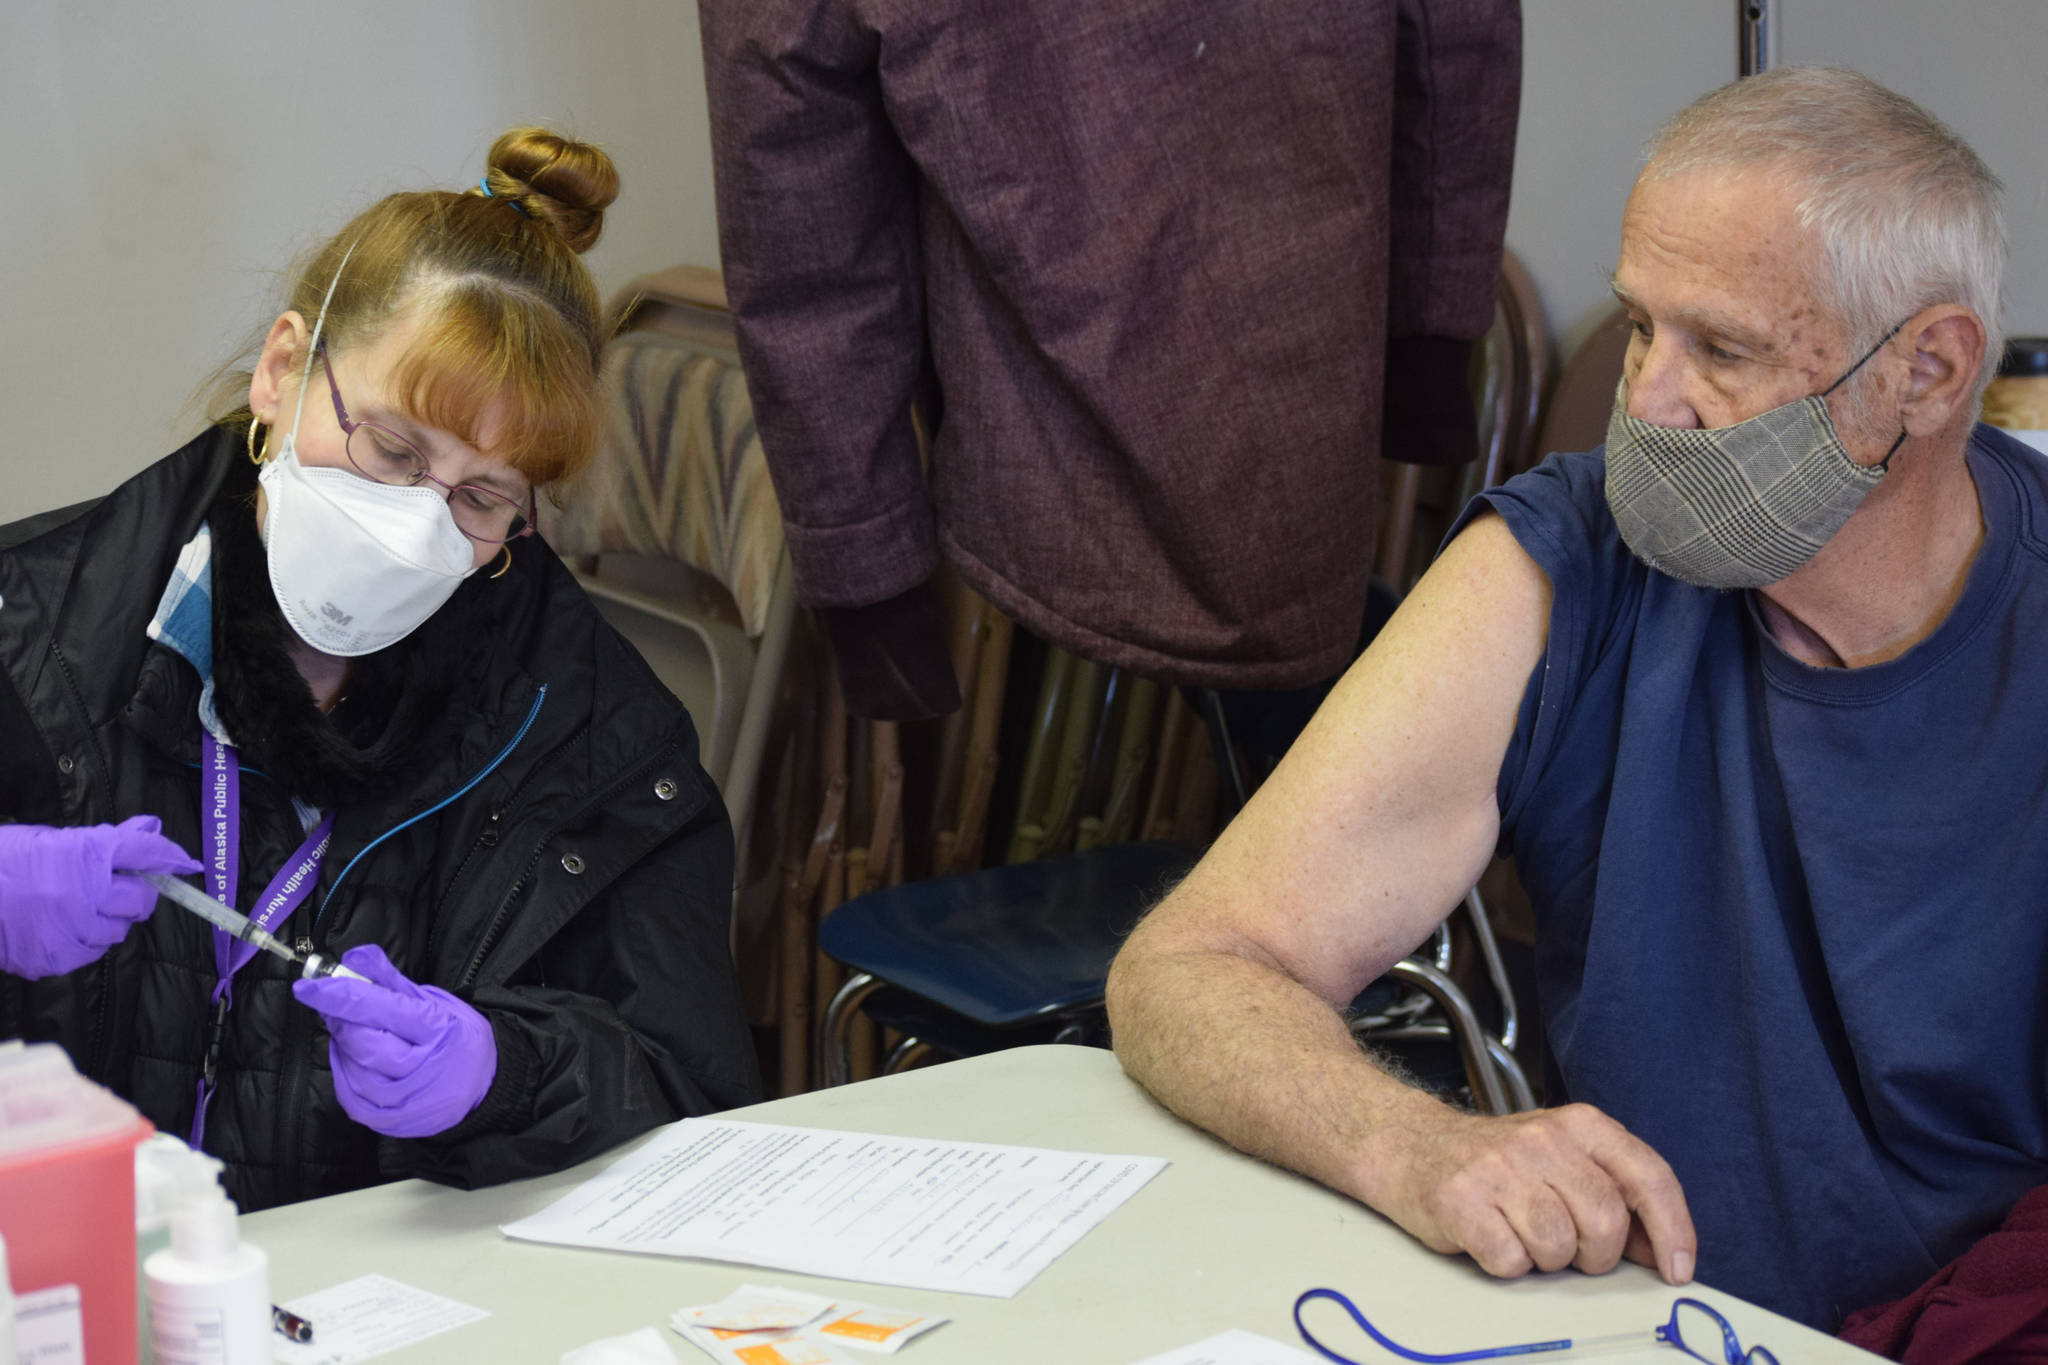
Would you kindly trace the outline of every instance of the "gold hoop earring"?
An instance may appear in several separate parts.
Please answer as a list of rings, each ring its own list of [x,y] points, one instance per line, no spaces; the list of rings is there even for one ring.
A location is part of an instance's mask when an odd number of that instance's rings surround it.
[[[488,576],[494,580],[500,578],[511,568],[512,558],[509,541],[501,544],[501,549],[504,559],[504,564],[494,573]]]
[[[260,466],[263,461],[257,450],[256,437],[257,428],[261,424],[252,416],[247,428],[246,443],[248,456],[252,464]]]

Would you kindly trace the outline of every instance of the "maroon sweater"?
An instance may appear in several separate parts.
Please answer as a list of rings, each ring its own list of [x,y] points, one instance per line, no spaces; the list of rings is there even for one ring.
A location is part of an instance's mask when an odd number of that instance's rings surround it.
[[[1840,1335],[1852,1344],[1912,1365],[2037,1365],[2048,1360],[2048,1187],[2039,1187],[2020,1199],[1999,1231],[1987,1235],[1905,1299],[1850,1314]]]
[[[1520,23],[1517,0],[1115,0],[701,0],[723,260],[746,371],[806,606],[852,608],[885,601],[928,578],[942,549],[972,586],[1029,628],[1074,651],[1172,681],[1238,687],[1293,686],[1337,672],[1356,644],[1368,571],[1378,455],[1430,463],[1471,455],[1426,415],[1382,443],[1383,394],[1424,409],[1463,398],[1462,347],[1490,323],[1507,207],[1519,89]],[[936,378],[936,422],[927,478],[910,412]]]

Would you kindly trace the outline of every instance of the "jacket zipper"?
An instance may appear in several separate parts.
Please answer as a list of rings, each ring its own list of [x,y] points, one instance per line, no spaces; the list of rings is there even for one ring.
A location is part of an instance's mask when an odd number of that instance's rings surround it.
[[[462,990],[472,986],[484,961],[503,930],[512,908],[539,863],[548,842],[568,821],[559,823],[538,841],[528,861],[494,914],[471,959],[460,976],[454,989]],[[635,768],[582,804],[574,814],[579,815],[604,802],[670,758],[675,746],[671,742],[659,750],[646,762]]]
[[[387,830],[365,845],[343,869],[322,899],[314,920],[316,932],[328,906],[351,870],[379,844],[446,807],[471,790],[506,760],[522,741],[533,725],[545,701],[548,684],[541,684],[526,717],[515,734],[485,766],[442,800]]]
[[[506,813],[516,807],[525,790],[548,766],[550,760],[580,740],[586,731],[579,729],[530,771],[507,797],[489,810],[485,826],[473,842],[434,909],[427,958],[430,962],[437,959],[444,934],[443,912],[459,887],[480,850],[495,847],[504,832],[502,822]]]
[[[548,838],[552,837],[552,830],[536,847],[489,923],[474,954],[457,980],[455,991],[465,990],[472,986],[484,960],[502,931],[510,911],[538,864]]]

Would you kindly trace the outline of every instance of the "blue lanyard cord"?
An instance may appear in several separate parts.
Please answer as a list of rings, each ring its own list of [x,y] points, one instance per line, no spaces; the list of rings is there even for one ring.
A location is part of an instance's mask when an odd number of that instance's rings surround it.
[[[1340,1354],[1318,1341],[1303,1322],[1302,1311],[1304,1305],[1314,1299],[1326,1299],[1341,1305],[1361,1329],[1384,1349],[1407,1360],[1429,1365],[1450,1365],[1499,1357],[1571,1350],[1574,1344],[1570,1338],[1448,1353],[1421,1352],[1399,1345],[1379,1331],[1342,1292],[1328,1288],[1314,1288],[1302,1293],[1293,1304],[1293,1318],[1299,1334],[1314,1350],[1337,1365],[1361,1365],[1351,1358]]]

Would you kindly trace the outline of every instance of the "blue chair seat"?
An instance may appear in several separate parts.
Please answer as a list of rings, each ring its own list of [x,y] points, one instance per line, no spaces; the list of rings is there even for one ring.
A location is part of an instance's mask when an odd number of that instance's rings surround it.
[[[884,986],[861,1002],[860,1012],[882,1029],[895,1031],[946,1057],[965,1058],[1021,1046],[1061,1042],[1097,1046],[1108,1046],[1107,1019],[1099,999],[1062,1014],[1047,1016],[1009,1027],[984,1026],[909,993]]]
[[[843,1069],[844,1041],[854,1011],[885,984],[982,1030],[1019,1030],[1101,1008],[1109,965],[1136,920],[1197,862],[1199,852],[1175,843],[1152,841],[1110,845],[1059,857],[995,868],[870,892],[835,909],[819,926],[819,946],[855,973],[828,1010],[820,1056],[835,1070]],[[1029,1039],[1012,1035],[1010,1045]]]

